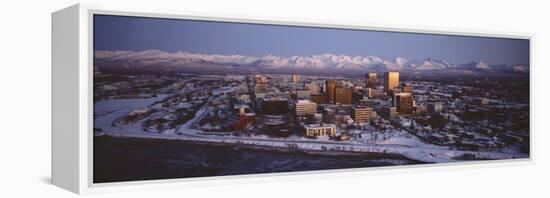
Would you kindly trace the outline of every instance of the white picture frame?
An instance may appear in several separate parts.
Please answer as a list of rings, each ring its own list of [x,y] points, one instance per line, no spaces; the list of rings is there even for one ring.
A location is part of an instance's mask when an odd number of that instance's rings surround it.
[[[533,85],[533,49],[534,35],[521,33],[504,34],[489,32],[478,32],[472,33],[459,30],[434,29],[428,30],[405,27],[373,27],[335,22],[323,22],[312,20],[303,20],[212,14],[159,10],[143,10],[105,7],[97,5],[79,4],[60,10],[52,14],[52,184],[75,193],[89,193],[106,191],[131,190],[141,188],[185,187],[203,184],[207,182],[219,184],[230,179],[247,182],[257,181],[267,176],[294,175],[301,175],[315,173],[335,173],[351,171],[362,172],[366,171],[420,167],[428,170],[435,166],[451,167],[468,164],[474,167],[497,163],[532,164],[534,156],[533,107],[532,89]],[[214,21],[255,23],[263,24],[352,29],[389,31],[484,37],[530,39],[530,83],[531,102],[530,109],[530,158],[490,161],[483,161],[391,167],[363,168],[340,170],[332,170],[265,174],[200,178],[158,180],[110,183],[106,184],[94,184],[92,176],[93,152],[92,144],[93,136],[93,97],[92,93],[93,69],[93,14],[104,14],[181,19],[196,19]],[[279,177],[274,177],[273,181],[285,181]]]

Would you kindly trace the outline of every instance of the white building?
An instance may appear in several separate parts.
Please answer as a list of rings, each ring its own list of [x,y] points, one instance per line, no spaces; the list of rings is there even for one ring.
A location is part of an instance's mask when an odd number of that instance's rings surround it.
[[[333,124],[311,124],[304,126],[305,130],[305,135],[309,137],[326,136],[335,136],[336,134],[336,126]]]
[[[431,112],[442,112],[444,107],[443,106],[443,102],[432,102],[434,103],[429,103],[428,106],[428,110]]]
[[[322,121],[323,117],[323,114],[321,113],[315,113],[314,115],[314,119],[318,121]]]
[[[483,98],[480,98],[480,104],[483,105],[488,105],[490,103],[490,99],[485,97],[481,97]]]

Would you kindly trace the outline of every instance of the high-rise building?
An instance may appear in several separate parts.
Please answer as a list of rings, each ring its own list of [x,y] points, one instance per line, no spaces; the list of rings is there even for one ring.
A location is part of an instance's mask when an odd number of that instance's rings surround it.
[[[294,83],[298,83],[299,82],[301,78],[300,75],[296,74],[293,74],[292,77],[292,82]]]
[[[324,104],[328,103],[328,96],[325,94],[311,94],[311,100],[316,103],[319,104]]]
[[[260,99],[261,109],[264,114],[273,114],[277,115],[284,114],[289,112],[289,108],[288,101],[286,98],[278,97],[273,97],[269,98],[264,98]]]
[[[412,93],[407,93],[401,92],[403,93],[398,93],[394,94],[393,101],[393,106],[397,108],[397,112],[398,112],[401,114],[412,114],[414,109]]]
[[[377,73],[375,72],[371,72],[365,75],[365,87],[368,88],[376,88],[378,82],[377,81]]]
[[[316,113],[317,109],[317,104],[308,100],[298,100],[296,104],[296,115],[300,116],[301,115],[313,115]]]
[[[352,102],[352,89],[341,86],[336,86],[335,91],[334,90],[335,94],[334,103],[337,104],[351,104]]]
[[[393,89],[398,87],[399,85],[399,72],[386,72],[384,76],[384,87],[385,91],[393,91]]]
[[[370,107],[362,106],[358,106],[354,108],[353,109],[353,118],[356,123],[364,123],[368,122],[373,118],[374,114],[373,113],[373,109]]]
[[[338,83],[334,80],[327,80],[326,83],[326,91],[328,98],[329,103],[334,103],[335,93],[335,88],[337,84]]]
[[[407,93],[413,93],[413,88],[411,84],[409,83],[406,83],[402,84],[402,92]]]
[[[305,88],[309,89],[311,93],[312,94],[316,94],[320,93],[320,87],[315,80],[311,82],[305,84]]]

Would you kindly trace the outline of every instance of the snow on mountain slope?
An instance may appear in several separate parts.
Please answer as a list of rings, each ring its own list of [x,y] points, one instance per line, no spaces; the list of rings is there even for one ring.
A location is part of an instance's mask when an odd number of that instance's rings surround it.
[[[255,70],[277,70],[300,71],[314,71],[347,72],[352,73],[361,71],[423,71],[455,70],[457,71],[478,70],[509,72],[517,72],[524,73],[529,72],[529,66],[525,65],[490,65],[480,61],[473,61],[469,63],[456,66],[447,61],[428,58],[418,61],[411,61],[402,57],[398,57],[392,60],[388,60],[375,56],[358,56],[338,55],[327,53],[319,55],[283,57],[271,55],[258,57],[239,55],[229,55],[207,54],[183,52],[166,52],[158,50],[132,51],[103,51],[99,50],[95,52],[95,59],[97,64],[110,65],[122,65],[129,69],[144,68],[153,69],[156,67],[162,70],[168,67],[175,70],[192,68],[199,69],[213,70],[239,68],[245,68]]]
[[[472,62],[458,66],[461,68],[466,69],[481,69],[488,70],[490,69],[489,65],[483,62],[479,61],[472,61]]]
[[[451,64],[445,61],[437,60],[429,58],[426,59],[419,63],[414,63],[409,66],[414,70],[435,70],[452,69],[454,66]]]

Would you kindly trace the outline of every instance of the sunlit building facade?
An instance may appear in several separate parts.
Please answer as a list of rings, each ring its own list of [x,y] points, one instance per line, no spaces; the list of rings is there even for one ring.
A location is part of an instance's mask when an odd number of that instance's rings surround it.
[[[392,91],[399,86],[399,72],[386,72],[384,76],[384,87],[385,91]]]

